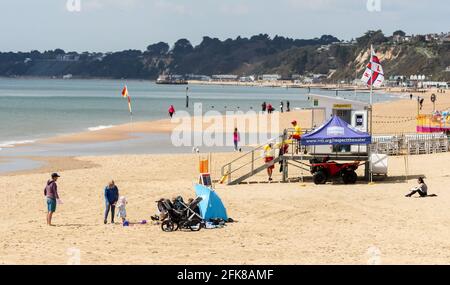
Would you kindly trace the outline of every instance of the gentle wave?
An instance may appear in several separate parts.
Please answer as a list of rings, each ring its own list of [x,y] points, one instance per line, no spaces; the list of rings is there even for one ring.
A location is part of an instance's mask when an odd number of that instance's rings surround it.
[[[87,129],[90,131],[97,131],[105,129],[108,129],[114,127],[113,125],[99,125],[101,126],[91,127]]]
[[[36,141],[32,140],[23,140],[21,141],[12,141],[0,142],[0,151],[2,147],[3,148],[12,148],[16,146],[17,145],[19,145],[33,143]]]

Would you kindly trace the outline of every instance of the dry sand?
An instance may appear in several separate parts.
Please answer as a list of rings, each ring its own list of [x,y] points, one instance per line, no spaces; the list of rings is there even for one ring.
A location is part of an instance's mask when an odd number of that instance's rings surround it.
[[[217,185],[217,190],[228,209],[229,216],[238,221],[222,229],[187,232],[163,233],[159,227],[151,224],[126,227],[119,225],[103,225],[103,189],[108,179],[115,178],[121,192],[129,201],[127,210],[130,221],[150,220],[156,209],[154,201],[162,197],[170,197],[181,194],[186,198],[194,195],[192,186],[197,174],[198,157],[194,154],[176,155],[130,155],[99,157],[49,158],[44,169],[0,176],[0,194],[4,203],[0,210],[0,264],[66,264],[70,259],[71,248],[80,249],[82,264],[366,264],[374,261],[386,264],[450,264],[450,193],[448,193],[450,153],[410,157],[409,181],[404,181],[404,157],[391,157],[389,161],[389,178],[372,185],[362,182],[350,187],[339,183],[316,186],[309,182],[285,184],[256,184],[233,186]],[[60,170],[59,192],[65,204],[58,206],[54,219],[55,227],[46,227],[45,222],[46,208],[43,195],[43,188],[51,170]],[[414,116],[416,102],[404,101],[376,105],[374,113],[386,116]],[[431,193],[438,194],[436,198],[405,198],[404,194],[415,184],[415,177],[425,175]],[[109,140],[114,132],[117,140],[129,135],[127,131],[110,129],[81,135],[80,141],[101,139],[97,135]],[[375,130],[381,133],[414,131],[414,124],[375,124]],[[239,154],[213,154],[213,178],[220,179],[220,166]],[[161,121],[157,124],[139,123],[139,131],[170,131],[170,121]],[[448,95],[439,95],[438,108],[450,106]],[[293,112],[283,116],[282,121],[286,124],[300,113]],[[266,175],[262,172],[251,180],[266,181]],[[427,99],[424,110],[428,112],[432,105]],[[375,257],[369,253],[380,251]],[[277,172],[275,180],[281,178]],[[299,171],[291,175],[301,175]]]
[[[72,247],[81,250],[81,264],[306,264],[365,264],[371,260],[368,251],[372,246],[379,249],[382,263],[435,264],[448,264],[450,260],[450,219],[450,195],[448,188],[450,176],[446,167],[450,160],[450,154],[415,156],[410,159],[410,181],[403,183],[403,157],[390,158],[390,179],[370,186],[362,182],[353,186],[335,185],[316,186],[311,183],[265,184],[231,186],[217,185],[217,190],[227,207],[229,216],[238,221],[222,229],[187,232],[164,233],[156,225],[137,225],[130,227],[102,224],[103,200],[103,187],[108,179],[115,178],[122,195],[126,195],[129,201],[127,212],[131,221],[148,220],[155,211],[155,201],[161,197],[170,197],[180,194],[187,198],[193,196],[192,186],[197,173],[197,158],[195,154],[184,155],[85,157],[79,159],[98,166],[93,168],[62,171],[59,187],[64,204],[58,207],[54,220],[56,227],[46,227],[45,222],[45,208],[43,188],[48,175],[42,173],[0,177],[1,193],[5,204],[0,209],[0,264],[64,264],[68,262],[67,250]],[[438,194],[437,198],[407,198],[403,196],[415,182],[413,178],[418,175],[425,175],[431,192]],[[230,159],[230,154],[216,154],[212,165],[218,166]]]

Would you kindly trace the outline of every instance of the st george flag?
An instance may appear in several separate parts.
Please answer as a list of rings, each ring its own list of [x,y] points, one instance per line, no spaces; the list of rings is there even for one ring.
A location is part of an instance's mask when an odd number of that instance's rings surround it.
[[[368,86],[379,87],[381,86],[384,80],[384,73],[383,68],[380,63],[379,59],[376,54],[372,45],[371,50],[371,56],[370,61],[367,65],[366,69],[361,80],[367,84]]]
[[[128,92],[127,86],[125,86],[122,91],[122,96],[123,98],[127,98],[128,102],[128,106],[130,114],[132,115],[131,100],[131,99]]]

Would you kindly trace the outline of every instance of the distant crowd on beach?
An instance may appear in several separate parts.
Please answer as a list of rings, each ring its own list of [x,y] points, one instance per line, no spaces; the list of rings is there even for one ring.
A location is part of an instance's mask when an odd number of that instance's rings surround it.
[[[274,112],[272,111],[275,111],[275,108],[271,105],[273,104],[269,103],[263,102],[261,106],[261,110],[264,114],[266,112],[270,114]],[[290,105],[290,101],[286,101],[286,111],[285,109],[285,105],[284,101],[280,101],[280,104],[279,109],[282,114],[284,111],[289,112],[291,111]]]

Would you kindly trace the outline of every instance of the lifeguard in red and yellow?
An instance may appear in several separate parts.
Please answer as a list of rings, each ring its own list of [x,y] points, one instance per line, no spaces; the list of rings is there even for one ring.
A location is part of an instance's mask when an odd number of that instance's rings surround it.
[[[264,146],[263,150],[264,162],[267,164],[269,164],[269,167],[267,169],[267,173],[269,177],[268,181],[272,181],[272,177],[274,166],[273,162],[275,155],[275,151],[274,147],[272,143],[268,143],[268,144]]]
[[[299,125],[296,120],[295,120],[291,122],[292,126],[293,124],[294,132],[292,136],[293,139],[300,140],[301,138],[301,134],[302,130],[300,126]]]
[[[297,141],[296,146],[295,152],[298,153],[299,147],[300,149],[300,145],[302,130],[300,126],[296,120],[293,120],[291,123],[294,129],[294,131],[290,138]]]

